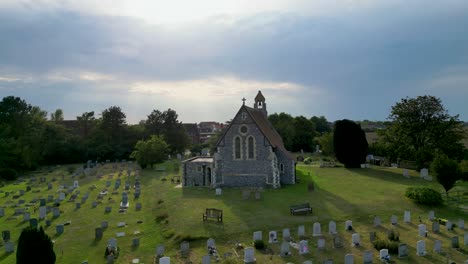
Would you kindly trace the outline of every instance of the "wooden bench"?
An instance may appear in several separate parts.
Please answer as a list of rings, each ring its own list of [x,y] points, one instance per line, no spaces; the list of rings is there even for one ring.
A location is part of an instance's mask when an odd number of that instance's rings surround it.
[[[204,214],[203,215],[203,222],[204,222],[209,219],[207,218],[217,219],[218,222],[222,222],[223,214],[222,215],[222,210],[213,208],[206,208],[206,210]]]
[[[306,204],[302,204],[290,206],[290,211],[291,215],[294,215],[300,213],[312,213],[312,209],[309,204],[310,203],[304,203]]]

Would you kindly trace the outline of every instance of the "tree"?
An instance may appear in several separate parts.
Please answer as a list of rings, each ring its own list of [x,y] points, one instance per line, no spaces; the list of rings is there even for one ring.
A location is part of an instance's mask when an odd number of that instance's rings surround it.
[[[368,145],[364,132],[359,125],[352,121],[346,119],[340,120],[335,123],[333,138],[334,143],[333,147],[335,155],[339,162],[343,163],[346,168],[359,168],[360,164],[364,163],[367,155]]]
[[[457,180],[461,180],[462,176],[458,163],[456,161],[449,159],[447,155],[439,152],[435,157],[431,164],[431,169],[436,175],[437,180],[444,188],[448,197],[448,191],[453,188]]]
[[[321,134],[328,132],[331,132],[331,128],[327,120],[324,116],[316,117],[318,116],[314,116],[309,119],[315,124],[316,131]]]
[[[306,118],[302,116],[294,117],[293,125],[295,133],[292,142],[292,146],[291,151],[298,151],[303,150],[309,152],[313,150],[313,141],[315,134],[315,126],[313,122]]]
[[[85,139],[88,137],[92,123],[95,122],[94,111],[90,111],[92,112],[84,112],[81,116],[77,116],[76,118],[82,131],[82,135]]]
[[[99,127],[104,133],[106,139],[107,140],[103,143],[108,145],[109,153],[105,153],[104,157],[109,158],[120,158],[126,155],[124,154],[128,152],[127,147],[122,144],[127,131],[126,116],[122,111],[120,107],[116,106],[112,106],[102,112],[102,119]]]
[[[393,149],[395,149],[399,158],[415,160],[421,169],[426,163],[431,161],[436,150],[442,151],[450,158],[460,158],[463,154],[464,147],[461,142],[465,134],[463,127],[463,123],[458,119],[458,115],[454,116],[449,115],[443,106],[440,99],[433,96],[426,95],[415,98],[404,98],[393,106],[388,119],[392,121],[386,130],[382,139]]]
[[[50,114],[50,120],[57,123],[57,122],[62,121],[64,120],[63,111],[62,109],[57,109],[55,112]]]
[[[293,147],[293,140],[296,132],[293,124],[294,120],[294,118],[290,115],[286,113],[283,112],[279,114],[275,113],[271,115],[268,116],[268,118],[271,123],[278,133],[279,133],[283,140],[284,145],[286,149],[291,150]]]
[[[333,146],[333,133],[331,132],[325,132],[325,133],[321,135],[322,136],[316,138],[317,143],[319,144],[323,155],[330,156],[330,155],[334,155]]]
[[[49,236],[45,234],[45,233],[42,227],[38,228],[28,227],[22,231],[18,241],[18,245],[16,254],[17,264],[27,264],[31,263],[46,264],[55,264],[56,258],[53,248],[53,244]]]
[[[145,141],[143,140],[138,141],[135,146],[135,150],[131,153],[130,157],[135,159],[139,163],[142,168],[144,168],[148,166],[153,167],[153,164],[163,162],[167,156],[168,152],[168,145],[161,136],[152,135],[150,139]]]

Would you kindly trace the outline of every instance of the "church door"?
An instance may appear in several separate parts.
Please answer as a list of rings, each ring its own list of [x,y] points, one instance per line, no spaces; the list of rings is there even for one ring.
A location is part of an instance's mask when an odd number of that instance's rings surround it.
[[[212,182],[211,168],[208,167],[207,170],[208,182],[208,186],[211,186]]]

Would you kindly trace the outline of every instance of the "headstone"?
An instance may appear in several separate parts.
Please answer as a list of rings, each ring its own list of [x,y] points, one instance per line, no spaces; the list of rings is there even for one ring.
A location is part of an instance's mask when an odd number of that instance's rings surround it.
[[[464,246],[468,245],[468,233],[465,232],[464,235]]]
[[[434,211],[430,211],[428,217],[430,221],[433,221],[435,219],[435,215]]]
[[[132,246],[134,247],[138,247],[140,242],[138,241],[141,239],[137,238],[133,238],[135,239],[132,239]]]
[[[256,261],[254,253],[255,254],[254,248],[250,247],[248,247],[244,249],[244,263],[255,263]]]
[[[304,225],[300,225],[298,228],[297,233],[298,237],[301,238],[306,236],[305,227]]]
[[[170,257],[161,257],[159,260],[159,264],[170,264]]]
[[[434,252],[439,253],[441,253],[442,245],[441,241],[439,240],[435,240],[434,245]]]
[[[29,223],[32,228],[37,228],[38,226],[38,219],[34,218],[30,219],[29,218]]]
[[[417,255],[420,256],[424,256],[426,255],[425,242],[426,241],[420,240],[417,243],[416,250],[417,248]]]
[[[118,222],[118,225],[116,226],[121,227],[125,227],[126,226],[126,222]]]
[[[115,248],[117,248],[117,240],[114,238],[110,238],[107,243],[108,246]]]
[[[52,195],[48,195],[48,199],[47,200],[48,202],[52,202],[54,200],[54,196]]]
[[[323,238],[319,238],[317,242],[317,248],[320,250],[325,248],[325,239]]]
[[[84,196],[82,197],[81,198],[81,203],[85,203],[87,199],[88,198]]]
[[[354,255],[352,254],[347,254],[345,255],[344,264],[354,264]]]
[[[257,232],[253,232],[253,241],[262,240],[263,240],[262,237],[262,231],[255,231]]]
[[[329,224],[329,234],[333,234],[332,235],[337,233],[336,228],[336,223],[334,221],[330,221]]]
[[[370,232],[369,234],[369,238],[371,243],[375,241],[374,240],[376,239],[376,232]]]
[[[323,261],[322,264],[333,264],[333,260],[331,259],[327,259]]]
[[[316,222],[313,225],[313,236],[319,236],[323,235],[321,233],[321,227],[320,223]]]
[[[79,182],[75,180],[73,184],[73,188],[79,188]]]
[[[421,178],[425,178],[429,176],[428,169],[426,168],[424,168],[420,170],[420,176]]]
[[[164,245],[158,245],[156,249],[156,255],[157,257],[161,257],[164,256],[165,250]]]
[[[97,207],[98,203],[97,201],[93,201],[92,206],[93,208]]]
[[[5,215],[5,211],[4,208],[0,208],[0,217],[3,217]]]
[[[301,240],[299,243],[299,253],[300,255],[309,254],[309,252],[308,241],[306,240]],[[323,243],[324,245],[324,242]]]
[[[10,240],[10,237],[11,235],[9,230],[5,230],[3,231],[2,232],[2,239],[5,243],[6,242]]]
[[[108,255],[107,258],[107,264],[113,264],[114,262],[114,255]]]
[[[360,244],[360,235],[358,233],[354,233],[353,235],[352,233],[352,246],[360,246],[361,242]]]
[[[275,231],[270,231],[269,234],[269,243],[276,243],[278,242],[277,237],[277,232]]]
[[[111,182],[112,181],[108,180],[106,182],[106,187],[110,187],[111,186]]]
[[[142,206],[142,204],[140,203],[136,203],[136,209],[137,211],[141,210]]]
[[[52,183],[48,183],[47,187],[48,185],[48,190],[51,190],[53,187]]]
[[[388,249],[381,249],[379,252],[379,256],[380,260],[387,260],[389,258],[389,254]]]
[[[461,229],[464,229],[464,220],[463,219],[459,219],[458,223],[458,227]]]
[[[426,225],[422,224],[419,224],[418,226],[418,230],[419,236],[425,237],[427,236]]]
[[[210,264],[211,262],[211,256],[209,255],[204,255],[202,258],[202,264]]]
[[[218,196],[222,194],[222,189],[220,188],[216,188],[215,192],[216,196],[217,194]]]
[[[459,248],[459,237],[457,236],[453,236],[451,239],[451,247],[454,248]]]
[[[60,224],[56,225],[56,233],[58,234],[62,234],[64,231],[64,225]]]
[[[46,222],[45,222],[47,227],[51,225],[52,221],[48,219],[47,218]]]
[[[80,209],[81,207],[81,203],[76,203],[75,206],[76,204],[76,209]]]
[[[102,238],[103,234],[103,232],[102,228],[98,228],[100,227],[96,228],[95,229],[95,240],[100,240]]]
[[[352,225],[352,221],[351,220],[347,220],[345,223],[345,230],[348,231],[352,230],[353,229]]]
[[[105,213],[110,213],[111,211],[111,207],[110,206],[106,206],[105,209]]]
[[[46,216],[47,212],[47,208],[46,206],[43,206],[39,207],[39,219],[44,219]]]
[[[9,241],[7,242],[6,242],[4,246],[5,247],[5,251],[8,255],[9,254],[14,252],[14,247],[15,249],[13,242]]]
[[[290,255],[290,246],[289,242],[285,241],[283,241],[280,248],[280,256],[286,256]]]
[[[189,242],[185,241],[184,241],[180,244],[181,254],[182,252],[182,257],[187,257],[189,253],[190,249],[190,247]]]
[[[60,215],[60,208],[56,207],[53,207],[52,212],[53,210],[53,217],[59,217]]]
[[[65,200],[65,193],[61,192],[59,194],[59,200],[61,201]]]
[[[30,217],[30,212],[25,212],[23,215],[23,221],[29,221]]]
[[[45,206],[46,204],[46,199],[42,198],[40,200],[39,206]]]
[[[403,175],[405,178],[409,178],[409,171],[406,169],[403,170]]]
[[[447,221],[445,227],[446,225],[446,230],[449,231],[453,230],[453,223],[451,221]]]
[[[291,239],[290,232],[289,228],[286,228],[282,230],[282,236],[283,240],[289,241]]]
[[[397,225],[397,216],[396,215],[392,215],[391,220],[391,224],[393,225]]]
[[[440,224],[437,222],[432,222],[432,232],[435,233],[439,233],[440,231]]]
[[[366,250],[365,252],[364,250],[363,257],[363,263],[366,264],[372,264],[373,262],[373,254],[371,250]]]
[[[334,236],[333,239],[333,247],[336,248],[341,248],[343,247],[342,240],[340,236]]]
[[[410,211],[405,211],[404,214],[404,222],[407,223],[411,223],[411,215]]]
[[[212,247],[211,248],[215,247],[215,240],[213,238],[209,238],[207,241],[206,246],[207,244],[207,248],[208,248]]]
[[[402,243],[404,244],[400,244],[398,248],[398,257],[401,258],[408,257],[408,248],[407,244]]]
[[[101,222],[101,228],[107,228],[108,226],[108,221],[105,220]]]

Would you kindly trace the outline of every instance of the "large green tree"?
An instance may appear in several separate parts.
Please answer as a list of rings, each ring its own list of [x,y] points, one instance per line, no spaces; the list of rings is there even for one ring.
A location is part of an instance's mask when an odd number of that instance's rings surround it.
[[[283,112],[279,114],[275,113],[267,117],[273,126],[281,136],[283,140],[284,145],[288,150],[292,150],[293,146],[293,141],[296,133],[294,125],[294,118],[289,114]]]
[[[136,159],[136,160],[143,169],[148,166],[153,167],[154,164],[164,161],[167,156],[168,152],[168,145],[161,136],[152,135],[149,140],[141,140],[137,142],[135,146],[135,150],[131,153],[130,157]]]
[[[50,120],[54,122],[56,122],[63,121],[64,119],[63,110],[61,109],[57,109],[56,111],[50,114]]]
[[[458,180],[462,179],[462,174],[458,162],[454,160],[451,160],[448,156],[443,153],[438,152],[435,156],[431,164],[431,170],[435,173],[437,181],[443,186],[448,197],[448,191],[453,188],[455,184]]]
[[[465,134],[463,127],[463,123],[458,119],[458,115],[450,116],[439,98],[426,95],[415,98],[404,98],[399,102],[392,106],[388,119],[392,121],[387,129],[381,133],[383,134],[382,140],[392,149],[399,158],[415,160],[420,168],[432,160],[434,153],[438,150],[444,153],[450,158],[458,159],[462,156],[464,147],[461,142]]]
[[[330,156],[330,155],[334,155],[333,146],[333,133],[331,132],[327,132],[316,138],[316,140],[320,147],[323,155]]]
[[[324,116],[316,117],[318,116],[313,116],[309,119],[315,124],[315,128],[317,132],[321,134],[329,132],[331,132],[331,126],[330,126],[328,121],[327,120]]]
[[[334,151],[335,155],[339,162],[343,163],[346,168],[359,168],[361,163],[365,163],[368,148],[368,144],[364,132],[359,125],[354,122],[350,120],[345,119],[343,120],[336,121],[334,129],[333,139],[334,147]]]
[[[28,264],[32,263],[43,264],[54,264],[56,260],[56,256],[53,248],[53,244],[50,238],[44,231],[42,227],[38,228],[28,227],[22,231],[18,241],[18,245],[16,253],[16,264]]]
[[[299,116],[294,118],[293,125],[295,131],[293,139],[291,151],[297,152],[302,150],[308,152],[313,151],[313,144],[314,146],[313,140],[316,134],[315,129],[315,124],[311,121],[303,116]]]

